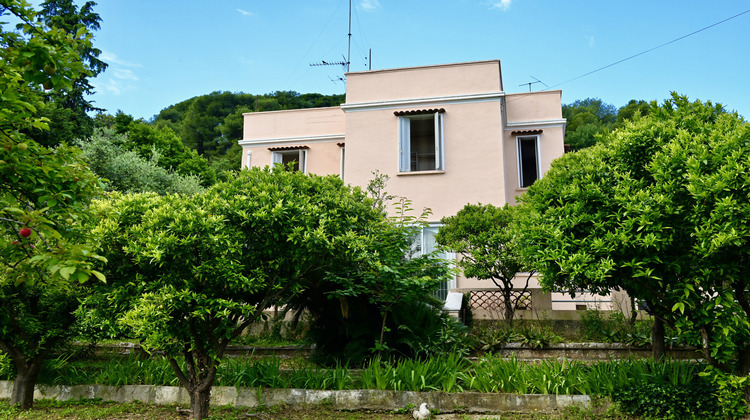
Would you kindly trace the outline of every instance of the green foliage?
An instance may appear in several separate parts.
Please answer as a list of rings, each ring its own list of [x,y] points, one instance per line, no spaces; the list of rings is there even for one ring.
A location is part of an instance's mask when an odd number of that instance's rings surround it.
[[[516,309],[523,294],[516,294],[514,299],[512,292],[514,288],[513,280],[517,273],[526,271],[526,266],[519,252],[517,242],[518,232],[515,228],[515,221],[518,217],[518,208],[509,206],[497,207],[490,204],[468,204],[454,216],[446,217],[441,220],[442,225],[435,238],[437,243],[462,255],[457,264],[463,269],[464,276],[491,280],[502,292],[505,304],[504,316],[506,320],[512,321]],[[527,277],[525,287],[521,290],[527,290],[529,277]]]
[[[620,127],[628,121],[649,114],[653,105],[641,100],[632,100],[618,110],[613,105],[604,103],[600,99],[588,98],[584,100],[580,100],[562,106],[563,117],[567,120],[565,135],[565,141],[574,150],[578,150],[593,146],[599,142],[613,130]]]
[[[70,336],[74,320],[73,313],[91,275],[103,281],[105,276],[93,269],[93,261],[101,258],[93,253],[86,224],[88,217],[87,208],[92,198],[99,193],[98,181],[85,166],[77,150],[64,145],[54,150],[50,150],[27,138],[23,132],[48,128],[46,119],[38,115],[39,106],[45,101],[40,86],[69,89],[86,71],[78,52],[89,47],[91,36],[84,26],[70,32],[58,27],[47,27],[25,1],[3,2],[2,15],[12,14],[19,22],[15,31],[8,31],[5,23],[0,23],[0,61],[4,62],[0,70],[0,215],[0,252],[2,268],[0,272],[0,349],[9,355],[19,376],[10,401],[24,409],[32,408],[33,386],[42,363],[51,351]]]
[[[546,176],[532,186],[523,201],[531,210],[524,238],[529,255],[536,259],[545,287],[576,291],[587,290],[599,292],[618,287],[647,304],[653,313],[673,325],[688,342],[701,342],[707,360],[718,369],[742,377],[747,376],[750,335],[749,279],[746,273],[750,235],[750,209],[747,205],[750,165],[750,125],[735,113],[727,113],[721,105],[688,101],[685,97],[674,95],[672,99],[609,135],[605,144],[567,155],[555,162]]]
[[[459,355],[450,354],[427,359],[401,359],[397,361],[383,361],[378,358],[371,359],[363,368],[362,372],[361,385],[366,389],[373,389],[403,391],[430,391],[459,392],[463,391],[459,381],[463,372],[468,366],[468,361]]]
[[[86,71],[74,78],[69,86],[52,84],[53,88],[45,92],[45,101],[39,108],[39,116],[49,119],[49,130],[37,129],[26,131],[30,138],[47,147],[53,147],[63,143],[72,144],[76,139],[90,136],[93,132],[93,119],[86,113],[98,109],[84,97],[93,93],[93,87],[89,82],[89,77],[94,77],[106,69],[107,65],[98,58],[102,52],[88,43],[76,44],[76,50],[80,57]],[[41,9],[37,22],[51,28],[56,28],[74,37],[81,31],[99,30],[100,16],[93,11],[94,2],[87,2],[79,9],[72,0],[48,0],[40,4]],[[59,69],[53,64],[49,64],[43,68],[46,74],[55,74]]]
[[[302,94],[281,91],[261,96],[243,93],[217,92],[195,97],[166,108],[157,115],[154,121],[155,126],[167,126],[173,129],[181,138],[184,144],[202,156],[214,159],[223,156],[242,138],[243,120],[242,114],[247,112],[334,106],[341,104],[344,100],[343,95]],[[239,168],[239,160],[237,160],[233,169]]]
[[[565,136],[566,143],[570,144],[572,149],[577,150],[592,146],[598,141],[597,138],[602,135],[609,132],[617,118],[617,109],[612,105],[603,103],[600,99],[589,98],[584,100],[578,100],[571,104],[562,105],[562,110],[563,116],[567,121]]]
[[[726,418],[721,412],[717,399],[714,394],[715,390],[714,386],[705,381],[696,382],[677,386],[645,383],[629,386],[614,393],[612,398],[624,413],[647,419],[661,419],[684,420],[693,419],[720,420]]]
[[[94,231],[101,237],[101,250],[112,259],[106,269],[115,287],[107,295],[107,311],[125,311],[121,319],[147,348],[164,352],[184,387],[193,394],[197,386],[209,390],[226,347],[267,309],[274,305],[290,310],[309,309],[314,323],[325,307],[348,318],[347,307],[353,312],[362,309],[358,302],[365,302],[377,310],[407,299],[415,300],[426,295],[438,280],[431,275],[447,272],[442,263],[426,258],[406,260],[403,253],[408,247],[407,228],[393,224],[371,202],[360,189],[347,187],[338,177],[311,176],[277,167],[242,171],[231,176],[230,181],[218,184],[203,193],[190,196],[115,195],[112,201],[97,203],[95,210],[102,220]],[[187,370],[177,367],[178,358],[186,361]],[[93,298],[92,304],[103,303],[100,298]]]
[[[128,140],[126,135],[114,133],[113,129],[97,129],[90,139],[78,142],[78,146],[82,149],[84,159],[89,163],[90,169],[102,178],[107,190],[129,193],[148,192],[155,192],[162,195],[175,193],[192,194],[202,191],[201,179],[194,175],[183,175],[167,169],[158,164],[162,154],[156,148],[152,149],[148,159],[144,158],[134,151],[127,149]]]

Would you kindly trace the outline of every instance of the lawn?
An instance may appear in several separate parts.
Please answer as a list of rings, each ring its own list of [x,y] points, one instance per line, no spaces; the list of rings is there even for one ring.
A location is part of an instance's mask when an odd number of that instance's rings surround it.
[[[92,419],[145,420],[183,420],[187,418],[184,407],[151,405],[140,403],[119,404],[92,400],[69,401],[37,400],[32,411],[23,412],[9,406],[8,400],[0,400],[0,420],[20,419],[37,420],[77,420]],[[211,419],[236,420],[248,419],[271,420],[391,420],[412,418],[410,412],[389,413],[361,411],[351,412],[334,410],[324,405],[299,407],[273,407],[248,410],[247,408],[216,407],[211,409]],[[468,414],[452,414],[434,415],[433,419],[477,420],[492,419],[523,420],[572,420],[617,419],[625,420],[634,418],[616,414],[593,413],[574,409],[557,413],[539,413],[527,414],[513,413],[488,415]]]

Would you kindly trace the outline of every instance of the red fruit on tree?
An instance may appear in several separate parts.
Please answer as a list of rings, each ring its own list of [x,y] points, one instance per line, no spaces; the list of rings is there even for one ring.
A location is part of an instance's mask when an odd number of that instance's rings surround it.
[[[25,238],[29,237],[30,236],[32,232],[30,228],[26,227],[19,229],[19,235]]]

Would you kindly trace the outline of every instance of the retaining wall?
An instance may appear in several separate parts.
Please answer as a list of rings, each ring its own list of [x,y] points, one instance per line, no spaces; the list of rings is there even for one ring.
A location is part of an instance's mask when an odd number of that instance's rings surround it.
[[[406,392],[371,390],[349,390],[343,391],[321,390],[244,388],[215,386],[212,390],[211,406],[255,407],[261,405],[275,405],[284,404],[293,406],[311,404],[328,404],[339,410],[379,410],[388,411],[402,409],[410,404],[416,406],[425,402],[431,410],[438,410],[442,413],[458,412],[484,413],[553,411],[575,405],[585,408],[599,407],[606,408],[611,404],[607,399],[594,399],[585,395],[491,394],[478,393]],[[136,401],[160,405],[189,405],[189,395],[183,388],[171,386],[127,385],[118,387],[101,385],[57,386],[39,385],[35,388],[34,399],[74,400],[95,398],[123,403]],[[0,399],[9,399],[13,384],[9,381],[0,381]]]

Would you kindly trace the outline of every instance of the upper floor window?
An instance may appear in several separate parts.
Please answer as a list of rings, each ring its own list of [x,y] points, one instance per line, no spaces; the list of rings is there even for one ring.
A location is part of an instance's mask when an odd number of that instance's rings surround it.
[[[290,168],[295,171],[306,172],[307,150],[308,146],[299,146],[301,147],[287,148],[269,148],[272,152],[272,161],[274,164],[278,163]]]
[[[443,145],[443,117],[444,109],[431,109],[427,110],[394,112],[399,118],[399,171],[406,172],[444,170]]]
[[[517,138],[519,185],[522,188],[526,188],[532,185],[540,176],[539,135],[532,135],[530,136],[518,136]]]

